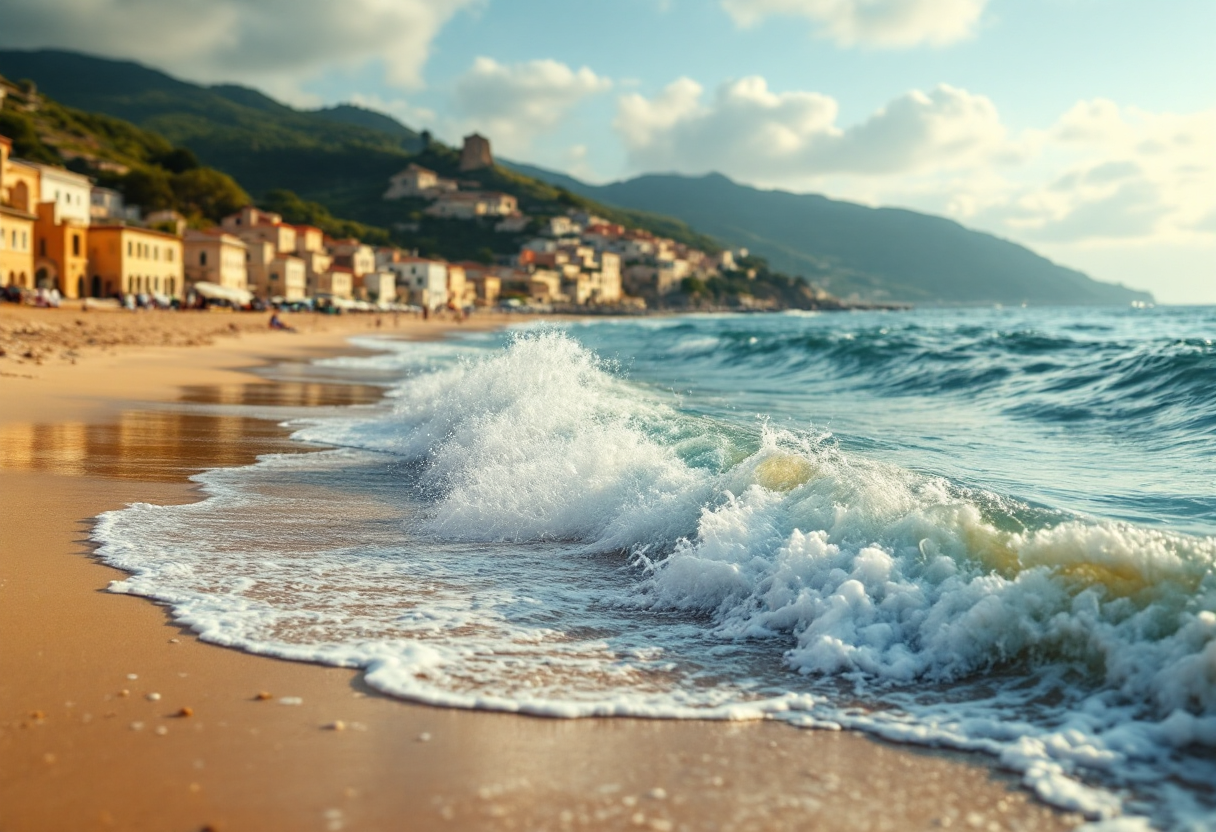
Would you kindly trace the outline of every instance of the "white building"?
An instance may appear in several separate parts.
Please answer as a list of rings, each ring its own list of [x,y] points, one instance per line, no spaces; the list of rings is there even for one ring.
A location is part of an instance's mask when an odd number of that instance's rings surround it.
[[[440,193],[457,191],[457,183],[453,180],[441,178],[435,172],[418,165],[411,163],[407,168],[389,178],[389,186],[382,198],[386,200],[392,200],[410,197],[437,197]]]
[[[399,289],[408,292],[411,302],[430,309],[444,308],[448,300],[447,283],[448,263],[416,257],[403,257],[399,262],[387,264],[386,268],[392,271],[397,277],[397,285]]]
[[[397,298],[396,276],[392,271],[375,271],[362,276],[362,283],[365,293],[369,300],[379,303],[395,303]]]
[[[92,184],[88,177],[59,168],[35,163],[34,166],[39,169],[41,184],[41,198],[43,202],[54,202],[56,206],[56,215],[61,220],[72,220],[87,226],[91,220],[92,196]]]

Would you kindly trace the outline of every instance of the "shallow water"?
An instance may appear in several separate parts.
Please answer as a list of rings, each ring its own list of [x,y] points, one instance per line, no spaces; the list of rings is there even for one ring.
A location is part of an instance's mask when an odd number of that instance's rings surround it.
[[[803,726],[863,728],[893,739],[985,751],[1019,772],[1043,799],[1102,818],[1134,814],[1177,828],[1216,824],[1216,309],[1018,310],[597,320],[427,344],[358,340],[381,354],[319,361],[318,378],[392,382],[389,400],[298,423],[297,438],[337,446],[321,453],[280,455],[198,477],[211,498],[191,506],[137,506],[102,516],[95,531],[103,558],[134,573],[115,589],[163,599],[206,639],[262,653],[366,668],[368,682],[391,694],[439,704],[548,714],[780,719]]]

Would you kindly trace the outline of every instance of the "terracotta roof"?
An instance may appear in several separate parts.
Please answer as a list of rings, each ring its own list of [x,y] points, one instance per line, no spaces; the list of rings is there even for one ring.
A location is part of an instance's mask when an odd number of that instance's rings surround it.
[[[89,225],[90,234],[99,231],[115,230],[120,231],[129,231],[162,237],[181,242],[182,238],[174,234],[153,229],[119,223],[102,223]]]

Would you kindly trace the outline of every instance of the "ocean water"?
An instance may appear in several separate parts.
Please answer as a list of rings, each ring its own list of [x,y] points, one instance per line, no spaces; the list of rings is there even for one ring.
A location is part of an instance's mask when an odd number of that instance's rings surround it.
[[[251,467],[212,470],[197,477],[208,498],[183,506],[134,505],[99,517],[94,535],[103,559],[132,573],[112,589],[159,599],[208,641],[270,655],[362,668],[368,683],[391,695],[434,704],[571,717],[596,715],[782,720],[801,728],[860,729],[897,741],[985,752],[1043,798],[1114,828],[1216,829],[1216,308],[1151,309],[1009,309],[594,320],[422,343],[360,338],[376,355],[318,361],[316,374],[388,387],[385,402],[293,423],[298,439],[328,446],[316,453],[267,456]]]

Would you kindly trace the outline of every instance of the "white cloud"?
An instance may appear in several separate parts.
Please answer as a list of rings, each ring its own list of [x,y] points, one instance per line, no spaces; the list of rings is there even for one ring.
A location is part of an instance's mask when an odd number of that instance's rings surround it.
[[[844,129],[837,125],[838,105],[834,98],[815,92],[772,92],[763,78],[754,76],[720,85],[711,104],[701,103],[702,87],[684,77],[650,100],[636,93],[621,97],[614,126],[625,142],[634,169],[699,171],[722,170],[751,180],[778,181],[789,178],[842,173],[876,176],[910,172],[929,167],[960,166],[1005,144],[1005,132],[993,103],[985,97],[943,85],[927,93],[914,90],[898,98],[860,124]]]
[[[535,60],[512,65],[503,65],[487,57],[479,57],[455,84],[455,104],[469,125],[489,135],[497,146],[510,153],[525,150],[537,136],[554,130],[573,107],[586,98],[610,89],[613,83],[586,67],[575,70],[564,64],[553,60]]]
[[[1052,126],[1033,139],[1039,150],[1028,171],[1021,172],[1019,187],[1004,206],[998,204],[989,211],[1025,238],[1057,242],[1165,240],[1177,243],[1212,235],[1204,221],[1216,208],[1216,109],[1185,115],[1147,112],[1136,108],[1122,108],[1109,100],[1097,99],[1077,103]]]
[[[347,0],[337,3],[314,0],[41,0],[6,5],[0,45],[25,48],[56,47],[145,62],[194,80],[248,82],[299,102],[301,83],[332,67],[354,68],[375,60],[383,64],[386,82],[400,88],[419,87],[432,40],[455,12],[477,0]]]
[[[1181,115],[1122,108],[1107,100],[1080,101],[1048,127],[1012,133],[1003,122],[995,104],[987,97],[949,86],[903,94],[857,124],[839,125],[836,101],[812,91],[773,92],[762,77],[726,82],[708,100],[698,83],[683,77],[650,99],[635,93],[620,97],[615,125],[633,171],[720,172],[757,185],[819,191],[870,204],[896,204],[941,213],[1015,239],[1057,246],[1160,244],[1206,246],[1216,242],[1216,110]]]
[[[738,26],[750,27],[772,16],[802,17],[811,21],[817,34],[830,39],[840,45],[888,48],[921,45],[945,45],[970,37],[979,21],[988,0],[722,0],[722,5]]]

